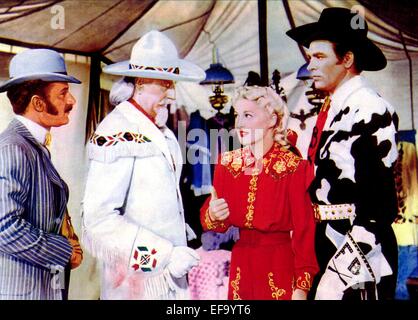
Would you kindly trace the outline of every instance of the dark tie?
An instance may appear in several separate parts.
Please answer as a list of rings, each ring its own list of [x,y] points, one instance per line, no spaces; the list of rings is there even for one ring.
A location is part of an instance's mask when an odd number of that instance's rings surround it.
[[[317,118],[316,124],[313,130],[311,140],[308,151],[308,159],[310,167],[308,181],[308,186],[312,182],[314,178],[315,158],[322,133],[327,118],[329,107],[330,109],[330,105],[331,99],[327,96],[321,108]]]

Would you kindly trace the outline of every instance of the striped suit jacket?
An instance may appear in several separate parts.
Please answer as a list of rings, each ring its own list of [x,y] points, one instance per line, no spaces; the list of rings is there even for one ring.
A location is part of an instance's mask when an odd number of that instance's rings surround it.
[[[55,169],[51,161],[47,150],[40,145],[21,122],[15,119],[0,136],[0,299],[51,299],[58,300],[62,299],[62,293],[63,273],[55,271],[64,269],[71,256],[72,248],[67,239],[59,234],[68,199],[68,188]]]

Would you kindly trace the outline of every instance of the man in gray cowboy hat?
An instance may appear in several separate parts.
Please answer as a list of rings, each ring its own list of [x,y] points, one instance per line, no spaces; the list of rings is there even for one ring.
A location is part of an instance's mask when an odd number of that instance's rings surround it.
[[[68,116],[76,101],[70,92],[68,83],[81,83],[77,79],[67,74],[64,60],[56,51],[44,49],[31,49],[21,52],[12,58],[9,69],[10,79],[0,86],[0,92],[6,91],[16,116],[5,131],[0,134],[0,299],[66,299],[66,290],[63,270],[67,267],[76,267],[81,263],[82,251],[70,224],[66,211],[68,199],[68,188],[52,164],[46,143],[51,127],[58,127],[69,123]],[[70,229],[72,234],[67,234]]]
[[[359,22],[362,17],[343,8],[328,8],[323,10],[318,21],[289,30],[286,35],[308,48],[309,68],[316,88],[327,92],[329,96],[325,101],[320,112],[313,132],[307,158],[311,163],[312,175],[308,178],[311,182],[309,190],[317,219],[316,246],[317,257],[321,270],[314,282],[316,290],[316,299],[393,299],[395,290],[397,270],[397,244],[391,225],[397,214],[397,203],[393,167],[397,157],[396,136],[398,119],[393,107],[372,88],[360,74],[363,70],[376,71],[386,67],[386,60],[381,50],[367,37],[368,27],[366,21]]]
[[[189,295],[186,275],[190,269],[198,264],[199,256],[195,251],[187,246],[186,232],[189,239],[195,235],[185,222],[179,182],[183,162],[179,145],[174,134],[166,125],[169,104],[174,102],[174,81],[201,81],[205,76],[204,71],[199,67],[178,57],[177,50],[169,38],[159,31],[150,31],[139,39],[132,49],[130,60],[109,65],[103,70],[107,73],[125,76],[124,98],[100,124],[88,144],[90,165],[83,203],[84,246],[102,263],[101,290],[101,299],[188,299]]]

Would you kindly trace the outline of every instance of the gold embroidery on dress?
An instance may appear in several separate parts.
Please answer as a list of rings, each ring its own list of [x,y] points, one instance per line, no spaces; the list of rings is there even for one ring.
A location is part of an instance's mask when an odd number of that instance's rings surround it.
[[[255,161],[251,155],[251,151],[249,147],[245,147],[243,148],[223,153],[221,157],[221,164],[227,168],[235,178],[242,172],[244,168],[249,166]]]
[[[233,159],[231,166],[235,171],[239,171],[241,168],[243,164],[243,160],[244,159],[240,158],[237,157]]]
[[[282,160],[278,160],[278,162],[277,160],[273,166],[273,168],[279,175],[282,171],[283,173],[286,169],[286,163]]]
[[[246,218],[245,227],[249,228],[249,229],[253,228],[252,222],[254,217],[254,203],[256,199],[257,184],[258,176],[259,171],[255,168],[253,171],[252,177],[250,181],[248,196],[248,202]]]
[[[263,158],[263,168],[265,168],[265,173],[268,174],[269,172],[269,167],[272,160],[271,156],[269,159]]]
[[[239,282],[241,277],[240,274],[240,269],[238,266],[236,270],[236,275],[235,280],[231,281],[231,286],[233,289],[233,300],[242,300],[238,293],[239,289]]]
[[[208,210],[210,209],[207,209],[205,213],[205,220],[206,226],[208,230],[211,230],[216,228],[212,222],[209,216],[209,212]]]
[[[274,144],[273,150],[270,154],[268,160],[267,158],[263,158],[263,167],[265,171],[266,174],[268,174],[270,170],[271,164],[277,156],[277,153],[279,149],[277,145],[278,144]]]
[[[232,160],[233,156],[232,152],[226,152],[222,155],[221,160],[221,164],[225,166],[229,165],[229,164]]]
[[[205,213],[205,223],[208,230],[212,230],[215,229],[220,226],[221,227],[225,227],[224,223],[222,222],[216,221],[212,221],[212,220],[209,215],[209,208],[208,208]]]
[[[269,279],[268,283],[272,292],[272,298],[277,299],[275,300],[280,300],[281,297],[286,294],[286,290],[284,289],[280,289],[274,284],[273,275],[275,275],[271,272],[267,274]]]
[[[310,290],[310,289],[312,285],[311,280],[311,276],[308,272],[304,272],[304,279],[302,279],[302,276],[299,276],[296,282],[296,288],[298,288],[304,290]]]
[[[268,157],[262,159],[263,168],[266,174],[270,173],[273,178],[277,179],[282,177],[287,174],[294,172],[297,168],[301,159],[301,158],[285,148],[280,146],[278,143],[274,143],[273,148],[269,153]],[[253,156],[249,147],[245,147],[243,148],[223,153],[221,157],[221,164],[227,168],[231,172],[234,177],[236,177],[243,172],[245,168],[252,166],[255,162],[254,156]]]
[[[301,158],[286,149],[282,148],[276,155],[277,160],[273,161],[271,166],[272,168],[271,175],[277,179],[282,177],[289,173],[293,173],[297,168],[301,159]],[[266,173],[268,173],[268,168],[266,168]]]

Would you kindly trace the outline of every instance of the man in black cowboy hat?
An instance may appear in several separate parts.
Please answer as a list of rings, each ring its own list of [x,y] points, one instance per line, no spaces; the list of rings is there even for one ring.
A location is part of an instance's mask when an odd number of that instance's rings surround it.
[[[321,270],[314,282],[315,299],[392,299],[395,291],[397,270],[397,244],[391,225],[397,213],[397,202],[393,169],[397,156],[395,137],[397,129],[398,119],[393,107],[368,85],[360,73],[364,70],[373,71],[382,70],[386,65],[386,60],[380,49],[367,38],[367,23],[358,23],[362,17],[343,8],[328,8],[323,10],[318,22],[307,24],[288,31],[287,35],[307,48],[310,61],[308,68],[312,75],[316,88],[329,94],[320,112],[313,133],[308,153],[312,168],[311,184],[309,189],[317,220],[316,245],[317,257]]]

